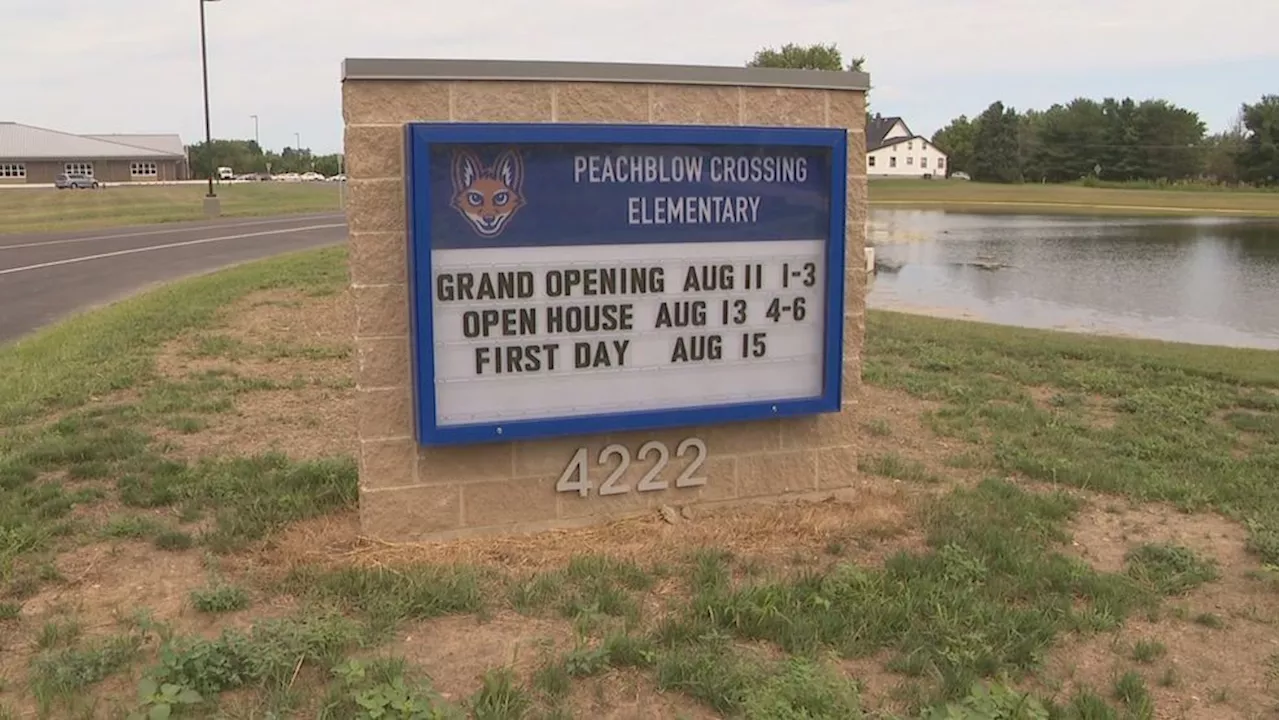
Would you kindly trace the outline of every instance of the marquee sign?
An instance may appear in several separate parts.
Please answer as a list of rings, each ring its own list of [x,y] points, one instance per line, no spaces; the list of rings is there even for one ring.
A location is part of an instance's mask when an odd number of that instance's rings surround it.
[[[846,152],[845,130],[718,127],[414,123],[407,126],[408,228],[416,421],[419,443],[438,445],[705,424],[839,411],[842,358]]]

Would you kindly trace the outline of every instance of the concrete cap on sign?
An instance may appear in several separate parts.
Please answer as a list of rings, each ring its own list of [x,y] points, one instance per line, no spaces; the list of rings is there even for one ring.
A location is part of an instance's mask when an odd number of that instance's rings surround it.
[[[452,80],[594,82],[749,86],[868,91],[870,85],[869,73],[853,71],[829,71],[762,68],[622,63],[453,59],[368,58],[347,58],[342,63],[342,80]]]

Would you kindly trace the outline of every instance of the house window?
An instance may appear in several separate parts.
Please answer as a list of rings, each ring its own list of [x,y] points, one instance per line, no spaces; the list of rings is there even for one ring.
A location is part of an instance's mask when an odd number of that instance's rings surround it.
[[[913,149],[913,141],[908,141],[907,146],[908,151]]]
[[[868,167],[876,167],[876,156],[873,155],[868,157]]]
[[[26,173],[25,163],[0,163],[0,178],[26,178]]]
[[[909,155],[906,159],[906,163],[909,167],[913,165],[914,158],[910,156]]]
[[[889,165],[891,168],[896,167],[897,162],[897,158],[891,156],[889,159]]]
[[[923,169],[928,167],[928,161],[926,157],[922,157],[920,158],[921,160],[920,165]]]
[[[94,173],[93,164],[89,162],[74,162],[72,163],[66,163],[64,167],[64,172],[69,175],[72,174],[81,174],[92,177]]]
[[[943,169],[945,166],[945,158],[939,157],[936,164],[938,169]]]
[[[130,173],[131,177],[157,177],[157,164],[154,162],[144,161],[142,162],[131,162],[130,167]]]

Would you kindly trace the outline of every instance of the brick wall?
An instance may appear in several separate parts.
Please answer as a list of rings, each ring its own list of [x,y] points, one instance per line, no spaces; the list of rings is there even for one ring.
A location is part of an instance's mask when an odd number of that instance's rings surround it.
[[[852,411],[860,385],[864,316],[866,191],[864,123],[865,99],[862,91],[776,87],[593,82],[348,79],[342,84],[346,158],[349,181],[350,276],[356,316],[355,336],[361,520],[365,534],[393,541],[435,539],[586,524],[663,505],[734,502],[811,494],[849,486],[856,466],[856,413]],[[819,416],[704,427],[443,448],[419,447],[413,437],[406,254],[403,124],[413,121],[597,122],[841,127],[849,129],[844,374],[844,412]],[[664,441],[673,454],[682,439],[695,436],[706,442],[705,487],[587,497],[555,491],[554,484],[578,447],[588,448],[593,484],[598,487],[609,471],[593,462],[607,443],[623,443],[634,458],[623,481],[633,485],[652,465],[636,457],[639,446],[650,439]]]

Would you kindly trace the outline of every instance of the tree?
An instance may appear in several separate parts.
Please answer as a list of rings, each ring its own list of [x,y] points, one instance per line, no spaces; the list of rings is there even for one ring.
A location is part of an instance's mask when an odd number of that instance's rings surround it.
[[[747,64],[748,67],[757,67],[835,71],[846,70],[841,53],[835,44],[826,45],[820,44],[805,46],[789,43],[779,49],[767,48],[759,50]],[[856,58],[847,69],[852,70],[860,70],[864,58]]]
[[[1277,164],[1278,124],[1278,96],[1274,94],[1264,95],[1257,103],[1241,105],[1241,117],[1245,132],[1244,146],[1236,157],[1241,180],[1256,184],[1275,184],[1278,176]]]
[[[974,141],[977,129],[975,121],[970,121],[966,116],[962,115],[952,120],[947,126],[935,132],[931,139],[932,143],[948,155],[948,174],[958,171],[971,173],[973,169],[972,165],[974,153]]]
[[[1013,183],[1022,181],[1018,143],[1018,114],[1011,108],[1006,108],[1001,101],[995,101],[979,116],[974,141],[974,153],[972,174],[973,180],[1007,183]]]
[[[1157,180],[1175,180],[1198,176],[1202,167],[1200,146],[1203,140],[1205,127],[1195,112],[1178,107],[1163,100],[1145,100],[1137,106],[1133,122],[1136,129],[1136,145],[1142,158],[1140,172],[1134,177],[1138,179]]]
[[[1204,174],[1214,181],[1231,184],[1241,183],[1238,159],[1246,147],[1246,135],[1242,121],[1237,121],[1231,129],[1207,137],[1202,144],[1203,170]]]
[[[195,178],[206,178],[210,167],[230,166],[237,173],[280,173],[315,171],[330,176],[339,173],[342,163],[340,154],[316,156],[308,149],[285,147],[279,153],[263,150],[254,140],[214,140],[207,148],[203,142],[188,146],[188,157]]]

